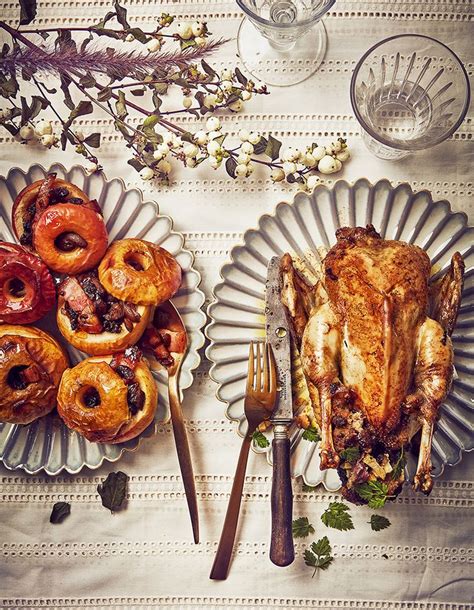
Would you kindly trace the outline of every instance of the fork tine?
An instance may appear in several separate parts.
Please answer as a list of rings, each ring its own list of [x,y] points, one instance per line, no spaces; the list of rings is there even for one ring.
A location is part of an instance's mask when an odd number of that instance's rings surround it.
[[[258,393],[262,390],[262,367],[260,347],[260,342],[256,342],[256,371],[255,388]]]
[[[254,351],[254,345],[251,341],[249,348],[249,361],[248,366],[247,383],[246,390],[247,394],[251,392],[253,388],[254,378],[254,358],[255,360]]]
[[[270,386],[269,363],[269,343],[265,342],[263,358],[263,389],[266,393],[270,391]]]

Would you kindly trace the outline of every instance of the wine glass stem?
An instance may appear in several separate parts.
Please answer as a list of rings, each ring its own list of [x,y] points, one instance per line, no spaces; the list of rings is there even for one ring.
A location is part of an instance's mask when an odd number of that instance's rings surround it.
[[[295,46],[296,42],[297,41],[293,41],[288,43],[278,43],[270,39],[269,38],[269,43],[272,48],[279,52],[285,52],[290,50]]]

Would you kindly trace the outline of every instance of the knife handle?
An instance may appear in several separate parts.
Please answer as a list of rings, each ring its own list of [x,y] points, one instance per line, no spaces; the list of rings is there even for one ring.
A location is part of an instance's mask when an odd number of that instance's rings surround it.
[[[273,476],[271,496],[272,527],[270,553],[270,559],[275,565],[283,567],[291,564],[294,560],[294,548],[292,532],[292,515],[293,499],[290,464],[290,443],[287,432],[287,426],[276,424],[274,428],[274,439],[272,444],[273,452]]]

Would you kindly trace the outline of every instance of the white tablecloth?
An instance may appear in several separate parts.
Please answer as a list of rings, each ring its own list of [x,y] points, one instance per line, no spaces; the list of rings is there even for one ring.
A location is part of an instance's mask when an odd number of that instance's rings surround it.
[[[343,533],[325,528],[318,517],[335,495],[320,489],[313,493],[301,492],[301,481],[295,482],[295,516],[307,515],[316,527],[316,537],[328,534],[333,546],[335,563],[313,579],[301,556],[306,543],[296,543],[297,559],[288,569],[276,568],[268,560],[270,471],[263,457],[250,457],[235,556],[227,582],[212,582],[208,577],[226,508],[240,442],[233,424],[226,419],[208,374],[209,365],[203,360],[184,404],[195,467],[202,533],[200,545],[193,544],[170,426],[163,426],[155,437],[117,463],[73,476],[30,476],[0,468],[0,521],[1,525],[0,606],[7,608],[159,607],[168,608],[273,608],[459,610],[474,607],[473,538],[473,455],[443,473],[429,499],[407,490],[385,512],[393,524],[387,531],[371,532],[366,509],[352,508],[356,530]],[[372,43],[395,33],[417,32],[439,38],[459,54],[472,78],[473,69],[471,0],[338,1],[325,21],[329,37],[328,53],[318,73],[297,87],[273,90],[271,95],[248,102],[244,113],[223,118],[225,129],[233,135],[243,126],[275,135],[300,146],[341,134],[347,137],[354,156],[340,177],[350,180],[363,176],[373,180],[385,177],[396,183],[407,180],[416,190],[429,189],[438,199],[448,199],[456,210],[464,210],[474,223],[472,113],[448,143],[397,163],[380,161],[365,152],[349,102],[349,78],[357,60]],[[124,147],[107,117],[93,114],[78,121],[84,134],[101,128],[104,144],[101,159],[108,177],[121,176],[131,185],[138,185],[175,221],[175,228],[185,234],[188,249],[194,250],[208,300],[230,248],[247,228],[255,226],[260,214],[271,211],[279,200],[291,197],[292,187],[271,184],[265,171],[257,171],[243,184],[229,179],[224,171],[175,169],[173,186],[158,191],[144,185],[124,160]],[[234,38],[241,16],[236,3],[223,0],[172,2],[128,0],[129,13],[145,26],[161,11],[207,20],[214,34]],[[37,24],[50,26],[99,20],[108,8],[106,0],[39,0]],[[11,166],[60,161],[67,165],[82,161],[73,155],[21,146],[1,131],[0,136],[0,171],[4,175]],[[109,471],[119,468],[131,475],[127,509],[113,516],[101,506],[95,486]],[[72,514],[63,524],[54,526],[48,521],[53,502],[71,501]],[[235,39],[219,51],[212,63],[219,68],[236,62]],[[16,1],[2,0],[2,18],[13,21],[17,14]],[[288,65],[288,69],[305,70],[305,65]]]

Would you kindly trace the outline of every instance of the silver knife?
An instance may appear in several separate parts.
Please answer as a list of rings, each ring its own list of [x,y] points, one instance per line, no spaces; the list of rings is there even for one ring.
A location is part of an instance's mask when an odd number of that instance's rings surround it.
[[[266,337],[272,348],[276,363],[278,380],[277,389],[277,400],[271,418],[273,424],[274,436],[272,445],[273,453],[273,474],[271,500],[272,518],[272,529],[270,551],[270,559],[277,566],[287,566],[294,561],[294,550],[292,532],[292,508],[293,500],[290,464],[290,441],[288,437],[288,426],[293,422],[292,388],[291,379],[291,335],[286,310],[281,300],[282,282],[279,257],[273,257],[268,264],[267,274],[265,307],[266,325]]]

